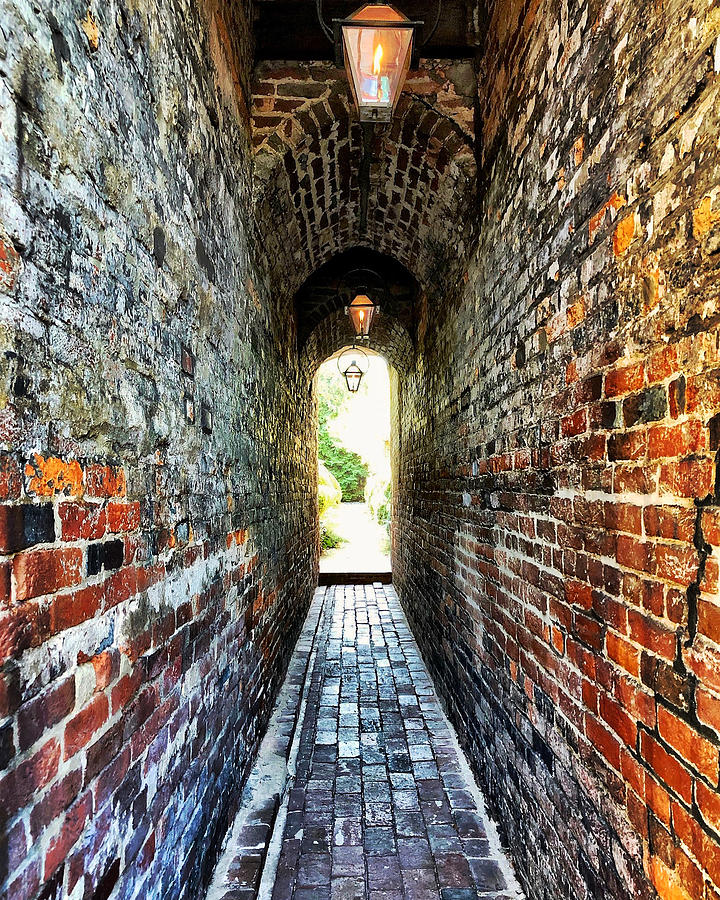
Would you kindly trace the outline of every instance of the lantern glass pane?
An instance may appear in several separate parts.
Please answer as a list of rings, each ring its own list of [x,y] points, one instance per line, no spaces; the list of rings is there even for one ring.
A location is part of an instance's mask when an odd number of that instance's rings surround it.
[[[400,93],[409,65],[413,31],[410,27],[393,27],[392,22],[402,20],[402,16],[390,8],[381,6],[368,6],[359,11],[350,18],[365,18],[377,21],[387,21],[388,25],[342,25],[346,65],[360,113],[362,119],[387,120],[391,115]]]

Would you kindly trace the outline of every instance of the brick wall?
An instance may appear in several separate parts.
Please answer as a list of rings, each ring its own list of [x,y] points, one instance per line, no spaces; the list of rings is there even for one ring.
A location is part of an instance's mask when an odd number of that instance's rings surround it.
[[[0,828],[0,895],[9,898],[107,898],[195,898],[215,858],[311,596],[317,573],[314,402],[293,358],[294,324],[269,293],[267,277],[250,236],[249,39],[243,5],[138,2],[126,5],[31,4],[18,0],[0,13],[0,398]]]
[[[720,540],[716,456],[720,441],[718,306],[720,247],[718,108],[720,9],[715,3],[514,2],[499,0],[487,10],[488,35],[479,69],[480,237],[467,256],[465,283],[447,284],[444,303],[429,302],[419,326],[419,368],[403,382],[393,567],[404,605],[510,844],[523,881],[531,898],[645,898],[708,900],[720,897],[720,798],[717,791],[720,738],[720,602],[717,577]]]

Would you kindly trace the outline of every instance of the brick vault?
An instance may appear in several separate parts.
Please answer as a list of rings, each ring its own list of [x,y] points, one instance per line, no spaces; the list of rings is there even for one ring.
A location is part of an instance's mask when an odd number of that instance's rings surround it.
[[[495,819],[523,890],[531,900],[719,900],[720,560],[720,142],[719,138],[720,6],[716,0],[445,0],[444,16],[407,81],[392,123],[363,136],[343,72],[336,69],[310,0],[59,0],[6,0],[0,16],[0,895],[17,900],[203,897],[231,827],[315,591],[318,573],[315,369],[350,339],[336,288],[351,266],[373,264],[391,287],[375,343],[392,366],[394,593],[339,594],[323,615],[377,617],[394,688],[380,699],[400,741],[404,701],[427,736],[421,752],[448,759],[449,731],[424,694],[430,684],[404,630],[406,618]],[[428,776],[430,757],[420,757],[421,803],[449,803],[458,785]],[[450,883],[431,864],[444,900],[478,896],[478,883]],[[368,900],[425,896],[401,881],[369,890]],[[432,21],[434,3],[406,0],[407,15]],[[363,649],[354,679],[381,664]],[[328,18],[355,6],[328,0]]]

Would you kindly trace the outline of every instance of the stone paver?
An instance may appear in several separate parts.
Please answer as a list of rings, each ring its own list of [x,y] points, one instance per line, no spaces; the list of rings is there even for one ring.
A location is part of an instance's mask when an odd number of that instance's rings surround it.
[[[273,900],[465,900],[476,898],[499,900],[521,897],[508,866],[491,835],[449,728],[392,586],[339,586],[328,589],[317,641],[317,656],[310,678],[306,717],[302,726],[295,781],[289,796],[286,824],[272,894]]]

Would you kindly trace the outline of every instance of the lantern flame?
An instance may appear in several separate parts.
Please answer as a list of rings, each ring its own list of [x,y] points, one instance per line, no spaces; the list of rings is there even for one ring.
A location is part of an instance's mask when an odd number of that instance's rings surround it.
[[[380,74],[381,63],[383,55],[383,49],[381,44],[378,44],[377,48],[374,55],[373,66],[373,74],[376,75]]]

